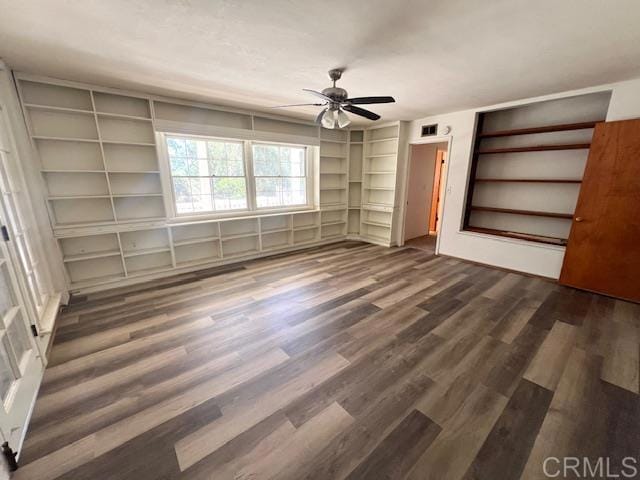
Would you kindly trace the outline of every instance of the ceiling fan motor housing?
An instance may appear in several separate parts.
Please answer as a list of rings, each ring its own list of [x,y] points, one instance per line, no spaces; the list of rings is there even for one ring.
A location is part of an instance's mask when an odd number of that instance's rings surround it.
[[[336,102],[340,103],[345,101],[348,98],[348,94],[346,90],[342,88],[333,86],[335,87],[329,87],[322,90],[322,93]]]

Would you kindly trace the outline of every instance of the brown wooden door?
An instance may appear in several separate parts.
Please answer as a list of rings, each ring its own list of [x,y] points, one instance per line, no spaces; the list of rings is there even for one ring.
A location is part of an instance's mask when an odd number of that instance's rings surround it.
[[[634,120],[600,123],[596,125],[568,243],[560,278],[562,284],[634,301],[640,303],[640,119]]]
[[[438,217],[440,209],[440,196],[442,172],[442,168],[446,159],[446,151],[438,149],[436,152],[436,156],[432,197],[429,222],[429,233],[437,233],[438,227]]]

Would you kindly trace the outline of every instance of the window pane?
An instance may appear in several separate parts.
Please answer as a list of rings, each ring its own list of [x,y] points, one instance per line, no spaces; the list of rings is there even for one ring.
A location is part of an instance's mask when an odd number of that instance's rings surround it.
[[[253,146],[254,158],[254,172],[255,176],[280,176],[279,153],[279,146],[258,145]]]
[[[242,145],[239,143],[226,143],[225,146],[227,160],[233,161],[234,162],[238,162],[242,163],[243,158],[242,157]]]
[[[5,400],[13,383],[16,379],[16,378],[10,363],[3,338],[3,340],[0,344],[0,396],[3,402]]]
[[[181,157],[183,158],[187,156],[185,142],[183,139],[173,138],[168,138],[167,140],[168,152],[170,157]]]
[[[199,169],[199,165],[197,159],[193,158],[188,158],[186,159],[187,165],[187,175],[192,176],[198,176]]]
[[[242,161],[228,160],[210,160],[209,162],[211,175],[216,176],[244,176],[244,167]]]
[[[274,207],[282,204],[281,197],[281,179],[277,178],[256,178],[256,203],[259,208],[268,207]]]
[[[192,195],[211,195],[212,191],[211,190],[211,183],[209,177],[199,177],[195,178],[191,178],[190,181],[191,191]]]
[[[20,312],[13,319],[13,320],[7,329],[7,337],[9,338],[18,366],[21,366],[23,358],[31,349],[31,344]]]
[[[227,175],[232,176],[244,176],[244,165],[242,159],[239,160],[231,159],[227,161]]]
[[[209,162],[210,174],[217,176],[244,176],[244,168],[242,154],[242,146],[240,143],[226,142],[213,142],[208,142]]]
[[[203,212],[210,211],[214,210],[213,205],[213,200],[211,194],[207,194],[203,195],[193,195],[193,212]]]
[[[188,175],[187,161],[186,158],[180,157],[170,159],[171,170],[171,174],[177,176],[184,176]]]
[[[176,209],[178,213],[185,213],[193,211],[193,207],[191,197],[191,193],[190,186],[188,178],[174,178],[173,181],[175,199],[176,205]]]
[[[13,292],[13,287],[11,283],[8,268],[5,262],[5,264],[0,265],[0,316],[3,317],[7,314],[9,310],[17,304]]]
[[[306,178],[283,178],[283,205],[301,205],[306,203]]]
[[[283,171],[283,175],[294,176],[305,176],[304,161],[304,155],[305,151],[304,148],[296,147],[281,147],[281,164]]]
[[[186,149],[186,154],[188,157],[205,159],[207,158],[206,147],[206,142],[201,140],[185,139]]]
[[[216,210],[230,210],[243,209],[247,208],[246,189],[246,183],[244,178],[238,178],[228,177],[226,178],[217,178],[213,179],[213,185],[215,206]]]
[[[209,158],[216,160],[225,160],[225,142],[209,141],[207,144]]]

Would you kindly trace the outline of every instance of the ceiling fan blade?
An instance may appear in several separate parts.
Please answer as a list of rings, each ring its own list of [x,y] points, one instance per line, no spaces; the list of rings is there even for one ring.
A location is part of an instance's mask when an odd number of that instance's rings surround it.
[[[284,108],[289,107],[308,106],[322,106],[327,105],[324,103],[306,103],[302,104],[295,104],[281,105],[269,107],[272,108]]]
[[[333,100],[329,97],[320,92],[314,91],[316,90],[306,89],[302,89],[302,90],[312,94],[328,102],[333,102]]]
[[[362,97],[350,98],[344,101],[345,103],[356,104],[369,104],[390,103],[394,103],[395,99],[390,96],[372,96],[370,97]]]
[[[342,108],[345,110],[357,115],[364,117],[371,120],[377,120],[381,118],[380,116],[370,111],[351,105],[344,105]]]

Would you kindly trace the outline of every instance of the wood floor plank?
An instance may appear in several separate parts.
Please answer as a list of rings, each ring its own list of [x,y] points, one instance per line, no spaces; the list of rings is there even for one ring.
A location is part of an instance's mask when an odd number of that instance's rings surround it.
[[[629,302],[615,301],[608,298],[598,298],[593,301],[591,310],[585,319],[583,327],[579,333],[577,343],[580,348],[603,357],[602,379],[620,387],[625,388],[635,393],[639,393],[640,349],[640,318],[627,314],[632,312],[628,307],[620,306]],[[606,324],[602,322],[602,318],[612,318]],[[627,311],[621,312],[621,308]]]
[[[228,480],[236,480],[239,471],[257,462],[277,449],[295,433],[296,429],[281,412],[276,412],[236,437],[210,455],[180,474],[179,478],[191,480],[209,480],[213,479]]]
[[[535,302],[523,297],[518,301],[500,320],[494,327],[490,333],[491,335],[507,344],[511,344],[525,327],[538,308],[540,307],[540,302]]]
[[[566,323],[558,321],[554,325],[549,334],[541,346],[524,375],[524,378],[545,388],[554,391],[561,377],[568,358],[576,341],[577,331],[575,327]]]
[[[548,410],[554,392],[523,379],[509,400],[504,410],[496,422],[465,476],[465,480],[492,480],[497,478],[516,479],[520,477],[529,456],[533,444]]]
[[[347,480],[367,480],[375,478],[403,478],[408,472],[441,431],[441,428],[427,417],[417,410],[413,410],[376,448],[358,467],[349,474]]]
[[[275,449],[238,471],[233,478],[245,478],[255,480],[289,479],[293,480],[297,479],[297,472],[313,459],[315,452],[325,447],[343,430],[347,428],[354,420],[338,403],[333,403],[302,426],[296,430]]]
[[[407,477],[410,480],[448,479],[457,480],[462,478],[480,449],[508,401],[507,398],[479,384],[467,398],[462,405],[442,426],[443,430],[416,463]]]

